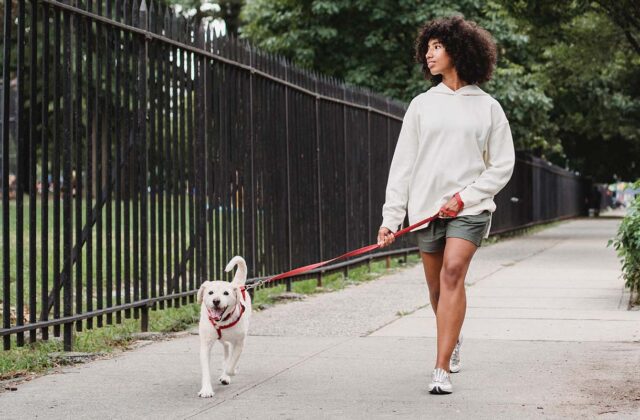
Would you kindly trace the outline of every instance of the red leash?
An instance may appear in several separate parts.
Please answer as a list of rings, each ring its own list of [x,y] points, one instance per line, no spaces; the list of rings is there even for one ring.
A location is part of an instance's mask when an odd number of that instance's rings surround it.
[[[264,280],[252,284],[246,287],[247,289],[256,287],[262,284],[298,275],[312,270],[336,261],[364,254],[374,250],[381,246],[377,244],[372,244],[346,253],[342,255],[329,260],[297,268]],[[438,214],[430,217],[405,228],[394,233],[393,232],[394,238],[399,237],[414,229],[432,221],[438,217]]]

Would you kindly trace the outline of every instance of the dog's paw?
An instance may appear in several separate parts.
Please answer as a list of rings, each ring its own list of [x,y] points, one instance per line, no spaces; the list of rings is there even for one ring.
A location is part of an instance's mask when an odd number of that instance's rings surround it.
[[[209,398],[213,397],[215,393],[211,387],[212,386],[205,386],[199,391],[198,396],[202,398]]]
[[[225,374],[224,374],[219,378],[219,382],[223,385],[229,385],[231,381],[230,376]]]

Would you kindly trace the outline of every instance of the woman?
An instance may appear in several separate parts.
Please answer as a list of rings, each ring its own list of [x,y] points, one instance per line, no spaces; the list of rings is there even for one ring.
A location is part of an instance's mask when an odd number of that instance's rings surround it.
[[[460,333],[466,311],[465,276],[474,253],[488,233],[492,214],[496,208],[493,198],[508,182],[512,173],[515,159],[513,143],[508,121],[499,103],[476,85],[491,78],[496,59],[496,47],[490,33],[459,16],[429,22],[422,29],[416,41],[416,60],[421,63],[425,77],[431,79],[433,87],[413,99],[406,112],[390,169],[383,213],[383,221],[378,233],[378,244],[386,247],[395,241],[393,234],[403,222],[407,211],[411,225],[437,213],[438,218],[415,232],[423,264],[431,303],[437,322],[437,357],[429,389],[434,394],[452,393],[452,387],[448,373],[460,371]]]

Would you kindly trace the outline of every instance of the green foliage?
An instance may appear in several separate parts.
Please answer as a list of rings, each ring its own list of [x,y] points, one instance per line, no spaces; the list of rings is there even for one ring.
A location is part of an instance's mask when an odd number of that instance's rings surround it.
[[[498,0],[517,22],[522,31],[530,37],[528,58],[523,63],[553,105],[549,112],[550,123],[561,142],[563,152],[546,156],[556,163],[569,166],[600,181],[609,182],[616,176],[622,179],[637,179],[640,160],[640,50],[633,48],[637,33],[640,16],[636,16],[626,0],[621,2],[576,0],[569,2],[559,2],[551,0],[525,1]],[[627,4],[626,20],[621,18],[625,4]]]
[[[561,1],[553,0],[538,0],[534,1],[526,0],[498,0],[509,13],[510,15],[521,19],[523,23],[531,25],[531,31],[536,38],[543,38],[547,41],[551,41],[562,40],[563,31],[562,25],[570,22],[576,17],[586,12],[590,7],[590,0],[584,0]]]
[[[640,83],[640,57],[627,47],[622,31],[606,18],[591,11],[575,18],[564,26],[564,41],[542,48],[543,64],[539,72],[544,75],[544,90],[553,100],[554,106],[552,119],[558,126],[565,151],[573,160],[573,166],[600,179],[608,180],[614,172],[625,179],[636,178],[640,145],[640,91],[637,87]]]
[[[626,282],[626,286],[630,288],[632,292],[635,292],[639,294],[638,298],[640,299],[640,194],[637,194],[626,215],[619,226],[616,238],[608,242],[612,245],[621,258],[623,275]],[[634,189],[640,189],[640,179],[634,185]]]
[[[459,14],[476,21],[492,33],[499,45],[499,62],[495,81],[483,87],[502,102],[512,125],[517,148],[558,152],[560,145],[548,116],[552,103],[539,86],[537,82],[519,62],[526,61],[528,37],[518,29],[517,23],[497,2],[473,0],[443,1],[405,0],[401,1],[383,0],[336,1],[332,0],[301,1],[289,0],[256,0],[245,5],[242,16],[245,23],[241,28],[241,34],[263,49],[286,56],[298,64],[361,86],[365,86],[392,97],[407,101],[429,87],[413,59],[414,40],[420,27],[431,19]]]
[[[485,89],[493,95],[500,103],[508,115],[516,149],[534,151],[538,151],[549,155],[562,153],[562,148],[556,135],[557,128],[550,120],[549,116],[553,106],[552,100],[542,91],[536,81],[535,75],[530,73],[523,67],[516,64],[510,64],[509,66],[497,69],[493,80],[488,83]]]
[[[350,83],[372,88],[398,98],[406,99],[406,84],[408,80],[420,78],[420,74],[412,63],[412,48],[416,30],[426,18],[425,11],[415,7],[415,1],[363,0],[355,2],[338,1],[257,0],[247,4],[241,15],[245,23],[241,29],[241,34],[263,49],[288,57],[299,65],[345,80]]]
[[[596,8],[608,16],[623,32],[626,39],[631,47],[635,50],[636,54],[640,54],[640,9],[637,0],[618,0],[614,1],[608,0],[595,0]]]

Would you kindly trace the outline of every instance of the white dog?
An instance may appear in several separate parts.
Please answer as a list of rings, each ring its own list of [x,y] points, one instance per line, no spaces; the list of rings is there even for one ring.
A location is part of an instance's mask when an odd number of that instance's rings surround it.
[[[198,301],[201,305],[201,314],[199,324],[200,348],[200,358],[202,373],[202,387],[198,394],[202,398],[211,398],[214,394],[211,382],[209,364],[211,347],[216,340],[220,341],[224,349],[223,372],[219,379],[220,384],[226,385],[230,384],[230,376],[237,374],[237,364],[242,351],[248,331],[250,318],[252,311],[250,294],[244,289],[247,276],[247,268],[245,260],[239,256],[235,256],[228,264],[225,271],[229,273],[237,264],[238,268],[232,282],[220,281],[204,281],[197,294]]]

